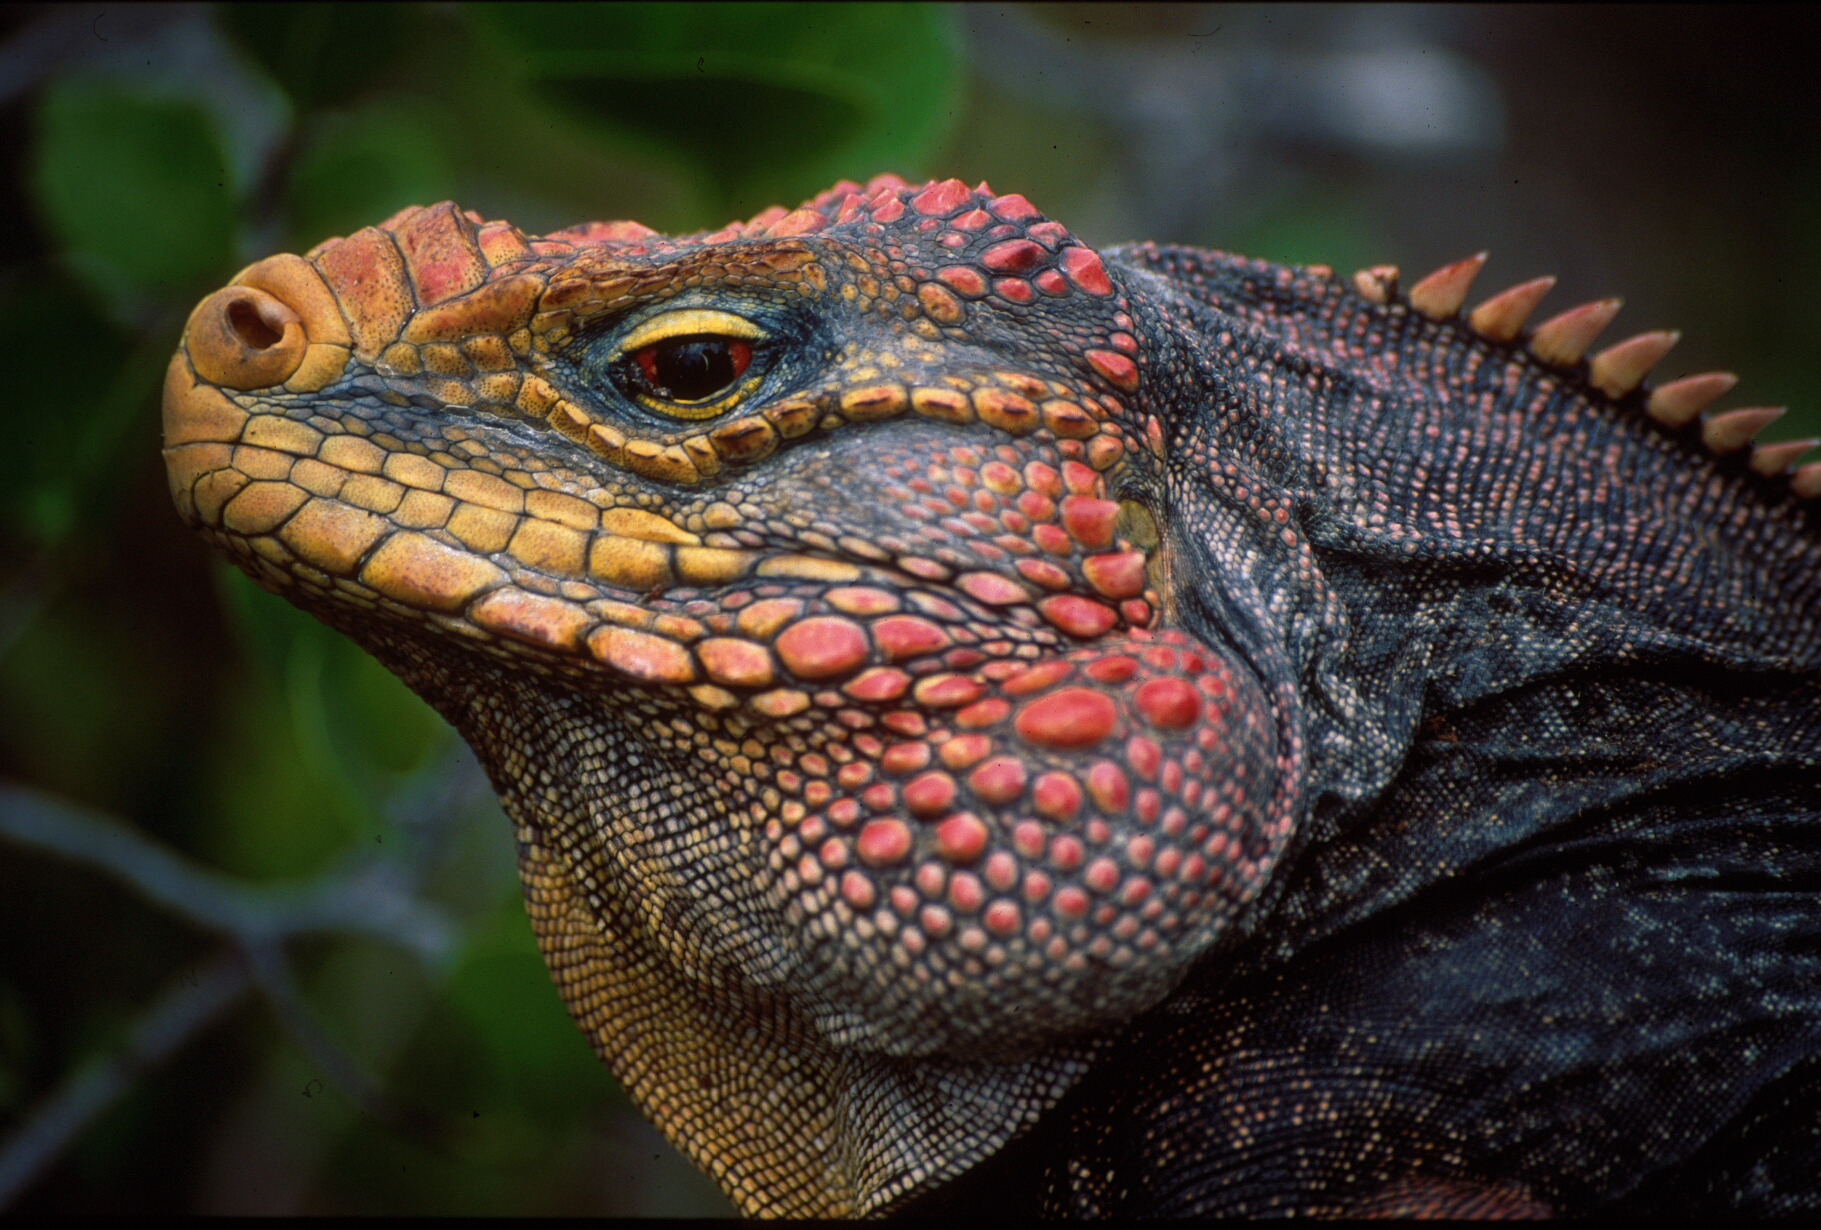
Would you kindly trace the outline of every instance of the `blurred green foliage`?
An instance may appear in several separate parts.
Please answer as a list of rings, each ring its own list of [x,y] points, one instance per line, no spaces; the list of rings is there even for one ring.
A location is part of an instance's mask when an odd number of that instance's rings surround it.
[[[191,291],[227,263],[232,253],[236,213],[221,136],[205,110],[191,102],[160,97],[103,77],[77,77],[55,82],[45,91],[38,110],[38,155],[33,184],[44,217],[69,268],[104,302],[119,296],[146,297]]]
[[[374,853],[397,859],[462,929],[458,951],[439,969],[365,941],[325,939],[293,946],[305,998],[330,1036],[429,1127],[418,1133],[362,1115],[263,1013],[241,1010],[211,1047],[190,1047],[101,1118],[26,1199],[25,1208],[297,1208],[357,1212],[705,1212],[727,1207],[704,1179],[645,1150],[613,1155],[594,1142],[632,1112],[564,1013],[533,944],[510,865],[509,828],[488,796],[453,815],[413,813],[448,773],[456,741],[438,717],[352,644],[215,561],[175,523],[157,470],[157,397],[164,366],[192,302],[274,247],[301,249],[414,204],[449,198],[539,230],[600,216],[635,216],[669,230],[709,225],[885,167],[918,170],[951,123],[960,80],[952,15],[931,6],[285,4],[172,15],[163,36],[212,56],[204,73],[122,62],[57,74],[32,98],[22,187],[44,251],[0,276],[0,331],[43,372],[83,373],[79,404],[67,380],[27,381],[0,412],[16,464],[0,491],[0,555],[18,562],[0,582],[0,766],[8,775],[114,811],[203,864],[259,882],[302,882]],[[116,1048],[134,1014],[214,943],[176,923],[113,950],[142,968],[120,970],[51,900],[84,874],[9,855],[0,859],[4,919],[52,925],[29,959],[0,970],[0,1136],[85,1057]],[[60,978],[79,949],[109,992],[97,1000]],[[204,1159],[174,1167],[168,1141],[193,1142]]]

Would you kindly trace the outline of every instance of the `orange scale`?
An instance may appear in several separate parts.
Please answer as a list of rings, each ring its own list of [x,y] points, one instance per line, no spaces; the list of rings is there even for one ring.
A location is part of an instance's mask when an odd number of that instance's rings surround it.
[[[910,738],[922,738],[928,731],[928,723],[921,714],[911,711],[896,711],[883,716],[881,720],[883,725],[895,733]]]
[[[988,885],[999,892],[1010,892],[1019,882],[1019,867],[1016,859],[1007,851],[1000,849],[988,855],[982,869],[982,875]]]
[[[872,621],[871,628],[873,637],[887,661],[896,662],[941,650],[951,644],[949,635],[938,625],[925,618],[909,615],[894,615]]]
[[[1023,471],[1026,486],[1032,490],[1058,500],[1064,493],[1060,477],[1055,468],[1041,461],[1032,461],[1025,464]]]
[[[1022,912],[1016,904],[1010,901],[998,900],[986,908],[982,915],[982,921],[987,930],[1002,938],[1010,938],[1020,930],[1022,923]]]
[[[1030,538],[1041,550],[1051,555],[1066,556],[1073,553],[1075,541],[1064,529],[1051,524],[1044,523],[1033,526]]]
[[[1161,750],[1157,743],[1143,736],[1133,736],[1126,743],[1126,762],[1138,776],[1146,780],[1155,780],[1161,764]],[[1092,667],[1088,670],[1092,676]]]
[[[855,910],[866,910],[872,908],[877,899],[875,886],[869,878],[854,869],[843,873],[840,883],[841,897]]]
[[[862,616],[873,616],[889,614],[897,611],[901,604],[897,595],[887,590],[868,586],[844,586],[831,589],[824,594],[824,599],[837,610],[849,615]]]
[[[865,671],[843,686],[842,691],[852,699],[866,701],[885,701],[894,700],[903,695],[910,685],[910,676],[903,671],[890,667],[875,667]]]
[[[947,869],[938,863],[926,862],[917,867],[913,879],[918,892],[926,899],[934,900],[942,896],[947,884]]]
[[[968,734],[954,737],[943,741],[938,749],[938,754],[943,764],[949,768],[957,770],[966,768],[985,758],[991,752],[993,743],[990,737],[978,734]]]
[[[1039,746],[1061,750],[1079,749],[1091,746],[1112,734],[1117,722],[1118,712],[1113,700],[1102,692],[1080,687],[1061,689],[1032,701],[1020,710],[1015,724],[1019,734],[1028,741]]]
[[[1013,826],[1011,837],[1013,849],[1028,859],[1036,859],[1042,856],[1047,847],[1048,835],[1043,825],[1033,820],[1022,820]]]
[[[1023,578],[1051,591],[1066,589],[1072,583],[1068,573],[1054,564],[1044,560],[1032,559],[1021,559],[1015,562],[1014,567]]]
[[[1143,594],[1146,580],[1146,558],[1144,553],[1133,551],[1092,556],[1082,560],[1082,571],[1089,583],[1103,596],[1114,600],[1133,599]]]
[[[948,893],[948,901],[959,912],[965,914],[975,914],[985,902],[985,891],[979,879],[969,872],[958,872],[951,878]]]
[[[1002,461],[995,460],[986,463],[980,469],[980,477],[983,484],[989,491],[1002,495],[1009,495],[1019,492],[1024,485],[1022,478],[1016,470]]]
[[[1030,282],[1021,278],[998,278],[992,284],[993,292],[1003,299],[1014,304],[1025,305],[1035,301],[1037,295]]]
[[[985,693],[985,686],[977,680],[959,674],[945,674],[927,677],[916,684],[913,693],[917,702],[932,708],[958,707],[975,701]]]
[[[1143,869],[1149,866],[1155,850],[1155,842],[1151,837],[1142,834],[1131,838],[1126,842],[1126,853],[1129,862],[1137,869]]]
[[[929,818],[947,811],[953,806],[958,790],[957,782],[945,772],[933,771],[913,779],[903,787],[902,796],[905,806],[912,814],[922,818]]]
[[[911,834],[907,825],[901,820],[893,818],[870,821],[860,832],[855,841],[855,852],[863,862],[876,867],[893,865],[903,860],[909,853],[911,846]]]
[[[1112,545],[1119,508],[1116,502],[1078,494],[1065,496],[1061,501],[1062,525],[1072,537],[1084,547],[1094,550],[1102,550]]]
[[[970,812],[960,812],[948,816],[935,827],[936,850],[940,856],[954,863],[969,864],[978,859],[985,850],[990,836],[985,824]]]
[[[1039,775],[1032,788],[1032,805],[1038,814],[1055,821],[1064,822],[1071,820],[1076,816],[1085,797],[1078,783],[1068,774],[1058,771],[1050,771]]]
[[[1139,665],[1136,659],[1128,655],[1121,654],[1095,659],[1084,668],[1087,675],[1099,683],[1116,684],[1127,682],[1137,671]]]
[[[930,763],[931,747],[925,742],[906,742],[887,747],[881,757],[881,769],[885,772],[897,775],[905,775],[922,770]]]
[[[810,807],[822,807],[828,804],[833,795],[833,788],[825,781],[812,781],[806,784],[804,792],[804,800]]]
[[[949,910],[941,906],[928,905],[921,910],[918,917],[918,923],[922,931],[932,939],[942,939],[953,929],[953,917]]]
[[[1061,468],[1061,476],[1065,487],[1072,495],[1093,496],[1099,494],[1101,481],[1099,476],[1090,468],[1076,461],[1070,460],[1064,462]]]
[[[1025,696],[1048,689],[1067,678],[1073,673],[1074,666],[1066,660],[1054,659],[1030,667],[1004,683],[1001,690],[1009,696]]]
[[[1065,834],[1055,838],[1050,844],[1049,857],[1052,866],[1061,871],[1068,872],[1080,867],[1085,858],[1085,850],[1080,839],[1072,835]]]
[[[1056,502],[1051,496],[1035,491],[1026,491],[1018,496],[1016,503],[1018,510],[1032,521],[1041,522],[1050,520],[1056,514]]]
[[[1125,775],[1115,763],[1103,760],[1096,763],[1088,770],[1087,785],[1089,793],[1101,811],[1110,814],[1123,813],[1129,804],[1130,798],[1129,784]]]
[[[1004,720],[1011,712],[1011,704],[1000,698],[995,697],[979,701],[958,711],[954,719],[957,726],[966,729],[981,729],[995,725]]]
[[[1133,703],[1139,714],[1152,725],[1166,730],[1182,730],[1190,727],[1200,720],[1202,713],[1202,700],[1194,686],[1180,678],[1171,677],[1150,680],[1137,689]]]
[[[1051,624],[1068,635],[1083,640],[1099,637],[1111,630],[1118,622],[1118,616],[1114,610],[1104,604],[1073,594],[1057,594],[1038,603],[1038,610]]]
[[[870,645],[865,630],[852,620],[833,616],[815,616],[794,623],[781,633],[774,644],[777,655],[792,672],[806,679],[825,679],[853,672],[865,663],[870,654]]]
[[[957,578],[957,585],[973,598],[988,605],[1001,606],[1023,603],[1029,599],[1026,591],[1015,582],[996,573],[984,572],[969,572]]]
[[[1027,784],[1027,772],[1023,762],[1014,757],[1002,756],[983,763],[969,775],[968,785],[981,801],[996,806],[1009,804],[1022,796]]]

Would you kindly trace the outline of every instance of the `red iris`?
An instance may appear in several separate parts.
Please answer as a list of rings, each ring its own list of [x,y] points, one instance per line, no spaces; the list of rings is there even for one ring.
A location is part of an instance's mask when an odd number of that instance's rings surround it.
[[[639,349],[633,356],[650,390],[664,399],[682,402],[701,401],[725,391],[741,378],[751,364],[752,348],[747,340],[719,335],[699,334],[670,338]]]

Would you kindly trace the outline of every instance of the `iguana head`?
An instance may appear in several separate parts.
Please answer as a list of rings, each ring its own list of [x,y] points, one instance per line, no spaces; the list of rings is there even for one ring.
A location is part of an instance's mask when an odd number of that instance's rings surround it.
[[[443,203],[248,269],[196,307],[165,386],[165,454],[179,511],[257,580],[354,636],[441,708],[478,749],[520,825],[611,948],[632,945],[649,981],[674,980],[726,1014],[725,1040],[803,1030],[844,1065],[911,1059],[1062,1077],[1072,1040],[1156,1004],[1256,893],[1289,835],[1281,740],[1259,681],[1238,658],[1171,626],[1170,533],[1155,514],[1161,427],[1143,403],[1153,361],[1116,272],[1020,196],[884,177],[711,233],[669,238],[632,223],[596,223],[536,238]],[[592,1031],[615,1069],[674,1134],[701,1136],[649,1046],[619,1036],[610,1011]],[[849,1181],[859,1207],[950,1164],[924,1158],[887,1181]],[[1004,1136],[1050,1093],[1029,1095],[993,1130]],[[728,1172],[727,1149],[695,1140],[697,1159]]]

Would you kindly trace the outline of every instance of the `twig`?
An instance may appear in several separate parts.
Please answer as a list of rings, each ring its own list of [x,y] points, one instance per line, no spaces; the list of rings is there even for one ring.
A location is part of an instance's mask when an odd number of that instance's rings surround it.
[[[6,1207],[88,1124],[126,1092],[134,1080],[163,1062],[193,1035],[214,1022],[248,990],[252,980],[245,965],[235,957],[223,958],[194,977],[187,975],[162,995],[135,1023],[124,1046],[111,1054],[95,1057],[82,1064],[29,1116],[20,1130],[0,1148],[0,1208]]]
[[[338,931],[359,934],[406,947],[430,964],[442,964],[454,949],[454,929],[442,912],[400,890],[396,871],[383,859],[367,858],[344,871],[309,882],[272,887],[256,886],[191,864],[114,819],[27,788],[0,785],[0,835],[109,872],[154,903],[210,929],[226,933],[247,949],[303,932]]]
[[[394,1105],[348,1053],[316,1022],[296,988],[282,946],[287,937],[328,931],[358,934],[407,948],[432,967],[446,964],[454,949],[454,929],[442,912],[410,895],[395,863],[371,857],[309,883],[260,887],[191,864],[117,820],[24,787],[0,786],[0,837],[48,851],[111,874],[154,903],[207,928],[225,934],[242,957],[222,960],[198,981],[187,977],[149,1009],[120,1051],[84,1062],[0,1151],[0,1208],[28,1186],[96,1116],[123,1094],[133,1079],[162,1061],[256,984],[270,1002],[282,1027],[324,1076],[366,1112],[437,1139],[445,1136],[435,1116]]]

